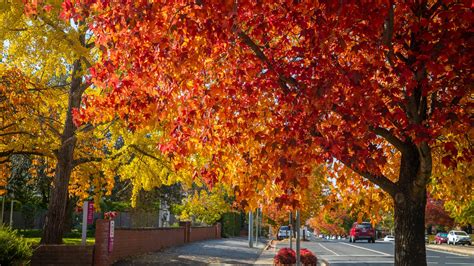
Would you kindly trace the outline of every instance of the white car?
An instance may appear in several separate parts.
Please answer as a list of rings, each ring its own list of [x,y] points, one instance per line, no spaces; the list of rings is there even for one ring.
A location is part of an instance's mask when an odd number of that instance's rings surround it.
[[[450,244],[458,245],[456,244],[466,244],[471,245],[472,243],[470,236],[465,232],[463,231],[459,231],[453,230],[448,233],[448,238],[447,242],[448,246]]]
[[[281,226],[279,229],[277,236],[277,239],[280,240],[287,238],[289,238],[291,233],[291,230],[289,226]]]
[[[387,242],[394,241],[395,241],[395,237],[392,235],[388,235],[384,237],[383,241]]]

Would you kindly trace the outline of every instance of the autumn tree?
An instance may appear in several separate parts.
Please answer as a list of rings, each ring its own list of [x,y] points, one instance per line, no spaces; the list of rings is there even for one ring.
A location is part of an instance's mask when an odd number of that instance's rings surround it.
[[[224,177],[218,179],[207,166],[206,180],[239,183],[235,188],[241,199],[250,196],[258,183],[263,189],[270,179],[280,186],[280,202],[297,206],[296,191],[307,184],[312,162],[336,160],[389,194],[393,200],[395,212],[395,265],[427,265],[423,232],[427,185],[432,178],[432,147],[442,135],[466,131],[470,127],[472,105],[468,99],[472,81],[470,72],[472,60],[469,31],[473,22],[470,3],[459,1],[381,1],[376,5],[367,5],[356,2],[270,1],[264,3],[251,1],[187,1],[175,3],[152,3],[145,1],[124,3],[91,1],[65,1],[64,17],[78,21],[92,10],[95,20],[90,26],[97,39],[96,45],[107,52],[100,64],[94,67],[93,82],[103,89],[103,96],[91,100],[91,104],[104,108],[82,109],[78,112],[79,120],[100,122],[100,115],[106,110],[115,110],[119,116],[127,118],[132,128],[149,125],[151,121],[169,120],[166,131],[168,138],[159,144],[162,151],[172,157],[189,153],[193,143],[201,143],[214,148],[210,163],[217,166],[225,154],[223,147],[235,147],[243,143],[260,143],[249,151],[246,145],[234,151],[232,158],[243,161],[248,170],[231,179]],[[470,149],[457,150],[447,141],[444,164],[455,168],[459,152],[469,161],[472,156]],[[384,171],[387,159],[398,155],[399,163],[395,178],[390,179]],[[156,113],[137,112],[143,105],[161,111]],[[258,171],[264,166],[272,166],[268,171]]]
[[[19,0],[2,5],[0,34],[3,46],[2,55],[4,64],[12,68],[1,75],[16,81],[2,84],[13,98],[7,99],[8,108],[2,109],[2,115],[15,119],[11,122],[3,120],[1,127],[8,127],[9,138],[3,137],[1,141],[8,142],[0,155],[4,158],[16,153],[37,155],[52,160],[52,185],[46,222],[41,243],[47,244],[61,244],[68,194],[68,187],[73,169],[93,160],[96,155],[102,152],[95,147],[96,142],[92,141],[90,127],[77,128],[73,123],[72,110],[80,107],[82,95],[91,83],[85,79],[85,71],[90,64],[92,55],[90,41],[90,36],[86,36],[87,26],[79,24],[73,24],[59,19],[59,10],[61,10],[61,2],[57,1],[44,6],[26,5]],[[88,147],[76,152],[77,146]],[[91,172],[81,172],[88,178]],[[28,101],[25,106],[21,104],[22,99]],[[22,89],[21,93],[15,93],[17,89]],[[15,102],[21,101],[16,106]],[[19,82],[15,79],[19,76]]]
[[[454,219],[450,217],[444,206],[444,201],[440,200],[436,200],[428,195],[427,200],[426,210],[425,217],[425,223],[428,228],[429,233],[431,231],[430,226],[442,226],[448,228],[452,228],[454,221]]]

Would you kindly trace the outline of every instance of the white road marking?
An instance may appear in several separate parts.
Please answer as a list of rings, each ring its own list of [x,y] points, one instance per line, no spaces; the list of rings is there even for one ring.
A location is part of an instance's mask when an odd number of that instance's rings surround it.
[[[444,258],[449,259],[465,259],[466,256],[462,257],[455,257],[447,256]]]
[[[322,255],[325,257],[388,257],[385,255]],[[391,257],[393,257],[392,255]]]
[[[425,248],[428,250],[434,252],[442,253],[447,254],[459,256],[464,257],[468,257],[468,255],[460,254],[455,253],[446,251],[437,250],[429,248]]]
[[[330,263],[334,263],[343,262],[345,264],[356,264],[365,263],[361,261],[343,261],[335,260],[333,261],[329,261]],[[392,264],[393,266],[394,262],[392,261],[368,261],[368,263],[372,263],[387,264]]]
[[[446,264],[453,265],[473,265],[472,261],[471,263],[451,263],[447,262]]]
[[[440,256],[425,256],[428,258],[440,258]]]
[[[333,253],[334,255],[338,256],[340,255],[335,252],[327,248],[321,244],[319,243],[320,246],[325,249]]]
[[[346,243],[342,243],[342,244],[354,247],[361,249],[362,249],[376,253],[387,256],[392,256],[392,255],[382,252],[374,250],[371,249],[358,246]]]

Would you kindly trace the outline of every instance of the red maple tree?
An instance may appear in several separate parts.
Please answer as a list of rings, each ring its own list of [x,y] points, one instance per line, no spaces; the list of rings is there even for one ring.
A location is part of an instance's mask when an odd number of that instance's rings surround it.
[[[394,200],[396,232],[395,265],[426,265],[424,238],[424,217],[427,184],[430,180],[432,167],[431,151],[433,142],[449,132],[468,131],[472,122],[472,103],[468,99],[472,83],[472,13],[470,3],[463,1],[378,1],[374,4],[351,1],[344,2],[286,1],[178,1],[170,3],[151,3],[147,1],[120,2],[87,0],[83,1],[65,1],[64,17],[79,19],[81,14],[95,12],[95,19],[91,26],[103,55],[102,63],[93,69],[93,82],[104,90],[105,97],[88,98],[86,102],[95,107],[78,111],[78,119],[100,120],[103,111],[113,109],[122,118],[130,121],[130,129],[154,121],[167,121],[164,130],[170,134],[168,140],[160,145],[161,150],[173,156],[192,152],[189,142],[197,139],[209,146],[218,147],[213,155],[216,165],[224,155],[222,147],[240,147],[229,156],[239,157],[247,162],[251,178],[234,189],[246,198],[260,179],[271,180],[283,186],[289,192],[278,198],[286,203],[296,205],[295,192],[307,184],[310,165],[316,161],[336,159],[391,195]],[[454,168],[458,152],[471,161],[471,149],[457,150],[447,142],[444,163]],[[393,154],[400,154],[400,170],[397,178],[389,178],[382,169]],[[279,169],[278,175],[266,175],[262,168],[268,164]],[[261,144],[248,150],[241,144],[251,140]],[[216,181],[215,175],[207,174],[208,179]]]

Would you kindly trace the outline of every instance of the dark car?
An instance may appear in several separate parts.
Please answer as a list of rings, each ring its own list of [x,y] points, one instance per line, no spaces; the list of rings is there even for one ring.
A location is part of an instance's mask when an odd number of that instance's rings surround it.
[[[375,243],[375,239],[376,233],[375,235],[375,230],[369,222],[365,222],[361,223],[354,223],[350,231],[350,235],[349,242],[355,242],[358,240],[367,240],[370,244],[370,242]]]
[[[434,239],[434,243],[437,244],[447,243],[448,239],[448,234],[445,232],[440,232],[438,233],[437,233]]]

